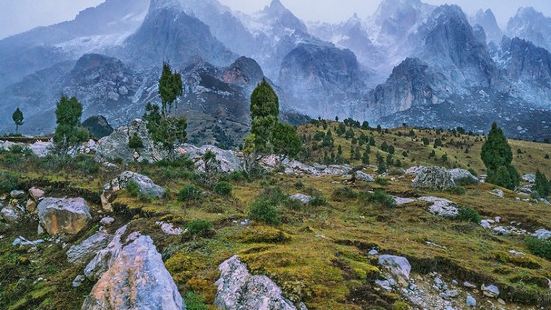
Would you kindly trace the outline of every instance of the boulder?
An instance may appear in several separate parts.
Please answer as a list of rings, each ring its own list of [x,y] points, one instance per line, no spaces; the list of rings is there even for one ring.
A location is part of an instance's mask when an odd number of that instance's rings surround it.
[[[164,197],[167,191],[162,187],[154,183],[149,177],[133,172],[129,171],[125,171],[116,178],[111,181],[104,186],[104,193],[112,192],[116,192],[126,188],[130,182],[134,182],[138,187],[141,193],[148,196],[158,198]]]
[[[405,280],[409,280],[411,270],[411,266],[407,258],[399,256],[389,255],[381,255],[378,260],[378,264],[388,269],[392,274],[400,279]]]
[[[399,206],[411,203],[416,201],[415,199],[409,198],[405,198],[394,196],[394,200],[397,206]]]
[[[30,188],[29,191],[28,190],[30,197],[36,202],[42,198],[44,197],[45,193],[42,189],[34,187]]]
[[[128,126],[124,126],[117,129],[109,135],[100,139],[96,148],[96,160],[101,161],[109,161],[122,160],[125,162],[139,161],[137,162],[155,162],[164,159],[168,156],[168,152],[152,140],[147,129],[146,122],[139,119],[135,119]],[[137,152],[129,147],[129,139],[135,134],[143,141],[143,148],[139,149]]]
[[[456,168],[457,169],[453,169],[449,170],[450,173],[455,184],[466,184],[464,185],[472,184],[476,184],[480,183],[479,179],[470,172],[468,170]]]
[[[551,239],[551,231],[544,229],[539,229],[532,235],[538,239],[543,240],[547,240]]]
[[[44,240],[40,239],[33,241],[31,241],[21,236],[19,236],[12,242],[12,246],[17,247],[31,247],[33,248],[39,245],[40,244],[44,243]]]
[[[43,198],[38,205],[38,215],[40,225],[51,235],[67,234],[71,235],[76,234],[82,230],[87,224],[91,217],[88,205],[83,198]]]
[[[466,298],[466,305],[471,308],[475,308],[477,304],[477,302],[475,298],[472,295],[468,294]]]
[[[311,196],[299,193],[292,195],[289,198],[289,199],[300,202],[300,203],[304,205],[309,204],[312,199],[312,197]]]
[[[32,199],[28,199],[26,204],[25,209],[28,213],[35,213],[37,206],[37,202]]]
[[[226,310],[235,310],[256,309],[267,310],[271,309],[286,310],[293,310],[297,309],[292,302],[283,297],[281,289],[269,278],[265,276],[259,275],[254,276],[250,274],[245,264],[242,263],[237,256],[234,256],[225,261],[219,266],[220,273],[220,277],[216,282],[217,292],[214,304],[221,309]],[[305,309],[305,305],[301,308]]]
[[[430,196],[426,196],[424,197],[420,197],[419,200],[427,202],[433,204],[429,208],[429,212],[436,215],[449,218],[456,218],[459,214],[459,210],[457,206],[452,202],[446,199]]]
[[[229,150],[224,150],[212,145],[206,145],[199,147],[189,144],[185,144],[176,150],[178,154],[189,157],[195,164],[195,166],[199,171],[204,172],[205,165],[203,159],[204,154],[210,151],[216,155],[216,169],[221,172],[228,173],[242,170],[243,166],[243,157],[242,153]]]
[[[499,189],[495,189],[491,191],[490,190],[490,194],[491,194],[500,198],[504,198],[504,194],[503,190]]]
[[[121,227],[116,231],[108,245],[104,248],[98,251],[94,257],[90,260],[84,270],[84,274],[88,279],[92,280],[96,280],[100,278],[108,269],[123,247],[122,236],[126,233],[127,227],[126,225]],[[130,239],[130,235],[129,237],[126,239]]]
[[[452,188],[456,185],[450,172],[444,168],[440,167],[429,167],[420,170],[417,174],[413,182],[413,186],[416,188],[434,190],[438,190],[442,191],[447,190]]]
[[[85,300],[81,309],[85,310],[122,309],[163,309],[172,310],[185,309],[185,304],[173,279],[165,267],[160,254],[156,249],[150,236],[133,233],[125,240],[125,244],[115,256],[110,260],[107,271],[103,273]]]
[[[372,176],[362,171],[356,171],[355,176],[357,180],[359,180],[367,182],[375,182],[375,178]]]
[[[496,298],[499,296],[500,292],[499,288],[496,285],[492,284],[487,286],[483,284],[481,287],[482,293],[486,296],[492,298]]]
[[[530,174],[525,174],[522,176],[522,180],[529,183],[535,183],[536,179],[536,175],[533,173],[528,173]]]
[[[76,245],[71,246],[67,252],[67,259],[69,263],[83,263],[87,260],[91,258],[100,250],[106,247],[111,240],[112,236],[103,231],[98,231],[98,232]]]
[[[100,224],[104,226],[109,226],[115,222],[115,219],[112,217],[105,217],[100,220]]]
[[[24,197],[25,196],[25,192],[21,190],[12,190],[10,193],[10,197],[14,199],[19,199]]]
[[[19,221],[20,217],[20,213],[18,209],[12,206],[6,206],[0,210],[0,215],[2,219],[8,223],[15,223]]]
[[[160,222],[156,222],[156,225],[160,227],[164,234],[173,236],[177,236],[182,235],[183,231],[182,228],[178,227],[176,227],[171,223],[170,223],[159,221]]]

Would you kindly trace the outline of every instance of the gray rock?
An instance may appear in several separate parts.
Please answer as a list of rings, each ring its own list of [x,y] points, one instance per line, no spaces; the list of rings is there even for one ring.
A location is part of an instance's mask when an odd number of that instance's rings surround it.
[[[458,295],[459,297],[459,292],[456,290],[446,290],[442,293],[442,297],[447,299],[456,298]]]
[[[318,165],[320,164],[309,165],[295,160],[291,160],[285,157],[274,155],[261,157],[259,161],[260,166],[269,171],[272,171],[276,169],[283,168],[284,173],[288,175],[300,175],[323,176],[340,176],[349,175],[352,169],[349,165]]]
[[[393,274],[398,277],[403,279],[408,280],[410,275],[411,270],[411,266],[407,258],[398,256],[390,255],[380,255],[378,261],[379,265],[385,267]]]
[[[481,287],[481,289],[484,295],[488,297],[495,298],[496,298],[499,296],[500,292],[499,288],[496,285],[492,284],[487,286],[483,284]]]
[[[88,205],[83,198],[43,198],[38,205],[38,215],[40,225],[51,235],[66,234],[73,235],[81,231],[87,224],[91,217]]]
[[[414,180],[413,185],[415,188],[437,190],[447,190],[454,187],[456,185],[450,172],[444,168],[440,167],[428,167],[419,170]]]
[[[478,184],[480,180],[467,170],[463,169],[455,168],[457,169],[453,169],[449,170],[450,173],[455,184]]]
[[[0,210],[0,215],[6,222],[11,223],[15,223],[19,221],[20,217],[20,213],[15,207],[11,206],[6,206]]]
[[[109,191],[116,192],[123,189],[127,187],[129,182],[134,182],[138,187],[141,193],[148,196],[157,198],[161,198],[165,196],[166,190],[162,187],[154,183],[149,177],[133,172],[129,171],[125,171],[116,178],[111,181],[104,186],[104,191]]]
[[[379,286],[387,291],[391,291],[393,290],[393,286],[391,282],[388,280],[377,280],[376,279],[375,284]]]
[[[254,309],[267,310],[271,309],[286,310],[295,310],[296,308],[291,302],[283,297],[281,289],[268,277],[259,275],[252,276],[245,265],[241,262],[237,256],[234,256],[224,262],[219,267],[220,273],[220,277],[216,282],[217,288],[217,292],[215,300],[215,305],[221,309],[228,310],[241,310]]]
[[[480,225],[484,228],[486,229],[490,229],[491,227],[491,225],[489,221],[487,220],[481,220],[481,221]]]
[[[100,224],[104,226],[109,226],[113,224],[115,220],[113,217],[105,217],[100,220]]]
[[[42,189],[34,187],[33,187],[29,189],[29,194],[34,201],[37,202],[42,198],[44,197],[45,193]]]
[[[379,254],[378,250],[376,249],[371,249],[368,253],[368,255],[373,256],[375,256]]]
[[[463,284],[464,287],[473,289],[476,288],[476,285],[467,281],[464,281]]]
[[[19,236],[12,242],[12,246],[17,247],[35,247],[45,242],[44,240],[40,239],[33,241],[28,240],[25,238],[21,236]]]
[[[25,196],[25,192],[21,190],[12,190],[10,193],[10,197],[14,199],[19,199],[24,197]]]
[[[310,203],[310,202],[312,199],[312,197],[308,195],[297,193],[298,194],[291,195],[289,198],[292,200],[297,201],[305,205]]]
[[[71,246],[67,252],[67,259],[69,263],[82,263],[94,256],[98,251],[104,248],[108,245],[112,238],[112,236],[102,231],[98,231],[98,232],[81,242],[80,244]]]
[[[491,194],[500,198],[504,198],[504,192],[500,189],[495,189],[491,191],[490,190],[490,194]]]
[[[151,139],[146,126],[146,122],[139,119],[135,119],[128,126],[124,126],[117,129],[112,133],[110,135],[99,140],[96,150],[96,159],[99,161],[114,161],[120,159],[126,162],[131,162],[135,161],[144,162],[155,162],[164,159],[168,156],[168,152],[158,144]],[[133,136],[135,134],[142,140],[144,147],[138,150],[138,156],[135,158],[135,151],[128,146],[129,138]]]
[[[165,233],[167,235],[177,236],[182,234],[183,232],[182,228],[176,227],[171,223],[161,222],[156,222],[156,225],[160,227],[164,234]]]
[[[209,151],[215,154],[216,158],[216,169],[221,172],[225,173],[239,171],[243,169],[243,155],[242,153],[229,150],[224,150],[212,145],[206,145],[199,147],[189,144],[185,144],[176,151],[181,155],[187,156],[194,162],[196,167],[199,171],[204,172],[205,165],[203,159],[204,154]]]
[[[123,246],[123,243],[121,239],[123,234],[126,232],[127,226],[125,225],[118,229],[109,243],[104,249],[99,250],[96,254],[90,261],[87,265],[84,270],[84,274],[88,279],[92,280],[96,280],[100,278],[104,272],[108,270],[109,267],[120,252]]]
[[[539,229],[532,235],[535,237],[541,240],[547,240],[551,239],[551,231],[544,229]]]
[[[525,174],[522,176],[522,180],[529,183],[535,183],[536,177],[537,176],[533,173],[528,173],[530,174]]]
[[[356,179],[367,182],[375,182],[375,178],[372,176],[362,171],[356,171],[355,175],[356,177]]]
[[[416,200],[411,198],[407,198],[397,197],[395,195],[394,200],[395,202],[397,206],[398,206],[411,203],[416,201]]]
[[[477,302],[475,298],[471,295],[469,294],[466,298],[466,303],[468,307],[475,308],[477,304]]]
[[[186,308],[183,300],[173,279],[164,266],[161,255],[157,251],[152,239],[148,236],[134,233],[130,240],[126,240],[125,245],[109,262],[108,269],[100,278],[94,286],[82,305],[82,310],[123,309],[168,309],[173,310]]]
[[[431,203],[433,204],[429,208],[429,212],[436,215],[449,218],[454,218],[458,216],[459,210],[457,206],[452,202],[446,199],[430,196],[420,197],[419,200]]]
[[[75,288],[80,287],[85,280],[86,280],[85,276],[81,275],[77,275],[73,281],[72,282],[72,287]]]

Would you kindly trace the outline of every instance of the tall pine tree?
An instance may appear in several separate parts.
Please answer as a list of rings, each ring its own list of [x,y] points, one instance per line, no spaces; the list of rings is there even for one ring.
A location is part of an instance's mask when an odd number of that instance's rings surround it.
[[[251,106],[250,106],[252,125],[251,131],[252,139],[254,142],[254,146],[255,152],[263,154],[272,152],[274,150],[273,141],[273,134],[278,122],[279,110],[279,100],[276,93],[266,80],[262,80],[262,81],[253,92],[251,96]]]
[[[485,143],[482,148],[481,157],[486,167],[488,176],[487,182],[493,184],[511,189],[514,189],[520,182],[519,174],[512,165],[513,154],[510,146],[501,128],[498,127],[496,123],[493,123],[489,134]]]
[[[19,127],[23,125],[24,117],[23,113],[22,112],[18,107],[13,114],[12,116],[12,120],[13,120],[16,126],[16,134],[20,133],[19,132]]]

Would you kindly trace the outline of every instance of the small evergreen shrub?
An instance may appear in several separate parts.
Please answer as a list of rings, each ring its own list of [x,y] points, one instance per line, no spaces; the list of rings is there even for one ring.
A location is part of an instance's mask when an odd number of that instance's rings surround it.
[[[396,203],[393,197],[382,190],[376,190],[372,193],[367,193],[363,195],[362,196],[362,200],[366,203],[368,203],[384,207],[391,208],[396,207]]]
[[[225,196],[231,196],[232,192],[233,189],[231,184],[225,181],[221,181],[217,183],[214,188],[214,192],[220,195]]]
[[[193,235],[196,236],[205,236],[209,234],[213,227],[213,225],[211,222],[204,220],[192,220],[187,226],[188,232]]]
[[[526,238],[525,243],[528,248],[533,254],[547,259],[551,259],[551,240],[541,240],[535,237],[530,236]]]
[[[267,198],[259,198],[253,202],[250,208],[249,213],[249,217],[253,220],[266,223],[272,225],[277,225],[281,223],[279,212],[277,206],[274,202]]]
[[[384,186],[389,185],[390,182],[385,178],[381,177],[377,177],[375,180],[375,183],[379,185]]]
[[[202,193],[200,189],[193,185],[187,185],[182,188],[178,194],[178,200],[183,202],[188,201],[195,201],[200,200]]]
[[[309,204],[312,206],[322,206],[327,204],[327,200],[322,196],[320,195],[316,195],[312,197]]]
[[[134,197],[138,197],[139,196],[141,192],[139,186],[134,180],[130,180],[127,185],[126,188],[126,189],[130,196]]]
[[[208,307],[205,302],[205,299],[201,296],[191,291],[188,291],[185,296],[186,309],[189,310],[208,310]]]
[[[465,188],[462,186],[454,186],[449,190],[452,194],[459,195],[464,195],[466,192]]]
[[[10,173],[4,172],[0,172],[0,193],[8,193],[13,190],[17,189],[19,182],[19,178],[15,175]]]
[[[476,224],[480,224],[481,220],[481,217],[479,213],[475,210],[471,208],[466,207],[463,207],[459,208],[459,213],[457,219],[461,221],[471,222]]]

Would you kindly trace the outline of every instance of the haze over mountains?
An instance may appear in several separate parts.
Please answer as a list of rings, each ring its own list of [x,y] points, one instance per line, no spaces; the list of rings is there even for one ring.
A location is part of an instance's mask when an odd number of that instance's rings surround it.
[[[248,15],[234,11],[215,0],[108,0],[97,7],[83,11],[72,21],[32,30],[0,41],[0,130],[11,130],[10,115],[19,106],[26,115],[25,133],[47,133],[53,129],[55,102],[61,94],[76,95],[83,104],[85,117],[102,114],[116,127],[142,114],[146,102],[156,101],[158,76],[163,61],[168,61],[184,74],[185,94],[178,104],[177,112],[188,116],[192,130],[199,134],[198,142],[212,142],[222,134],[238,141],[248,126],[248,98],[254,86],[264,77],[278,89],[283,110],[316,118],[352,117],[358,120],[388,126],[407,124],[432,127],[462,127],[475,131],[486,130],[492,121],[499,121],[509,135],[529,139],[551,139],[551,19],[531,8],[521,8],[504,29],[500,29],[491,9],[467,17],[459,6],[432,6],[417,0],[384,0],[374,15],[367,20],[354,16],[340,24],[304,23],[277,0],[255,14]]]

